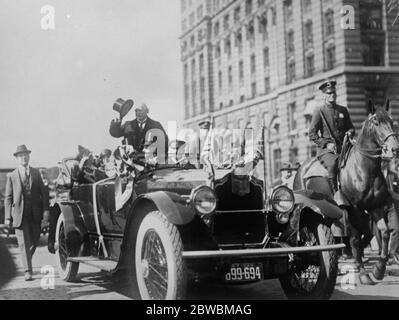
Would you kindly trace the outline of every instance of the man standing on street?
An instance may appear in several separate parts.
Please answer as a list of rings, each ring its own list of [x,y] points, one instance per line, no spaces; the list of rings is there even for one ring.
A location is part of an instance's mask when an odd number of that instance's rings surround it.
[[[382,164],[382,170],[385,178],[387,182],[389,192],[391,196],[392,201],[390,201],[390,204],[385,206],[384,209],[386,213],[388,229],[386,231],[382,236],[390,241],[389,256],[393,264],[399,265],[399,199],[399,178],[397,174],[389,167],[393,165],[393,161],[383,159]],[[388,244],[389,241],[385,242]]]
[[[21,253],[23,267],[25,268],[25,281],[32,281],[32,258],[40,239],[41,227],[41,222],[45,213],[48,217],[49,203],[49,198],[48,191],[43,182],[39,171],[29,166],[30,156],[31,151],[24,145],[20,145],[14,154],[19,164],[18,168],[11,172],[7,177],[5,196],[5,216],[6,224],[12,225],[15,229],[16,236]]]
[[[323,91],[323,107],[315,109],[309,131],[309,137],[317,146],[317,155],[319,160],[328,171],[330,185],[333,191],[337,192],[338,159],[342,149],[344,139],[346,134],[353,136],[355,132],[348,110],[344,107],[337,104],[336,83],[335,81],[329,81],[320,86],[319,90]]]
[[[131,145],[138,152],[142,153],[147,140],[154,143],[163,134],[164,145],[163,156],[165,160],[168,150],[168,137],[162,125],[157,121],[155,121],[148,117],[149,109],[144,102],[140,107],[135,109],[136,119],[122,124],[119,119],[111,121],[110,130],[111,136],[118,138],[125,137],[129,145]],[[158,158],[161,156],[160,150],[157,150]]]

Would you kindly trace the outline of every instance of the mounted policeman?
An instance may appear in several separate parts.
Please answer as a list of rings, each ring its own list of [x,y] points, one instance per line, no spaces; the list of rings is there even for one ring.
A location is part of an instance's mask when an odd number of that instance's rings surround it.
[[[319,160],[328,171],[328,176],[330,185],[335,194],[337,190],[338,161],[343,145],[345,134],[352,138],[355,133],[355,129],[353,125],[347,108],[337,104],[336,81],[327,81],[318,88],[323,92],[323,105],[315,110],[309,130],[309,137],[317,146],[317,156]]]

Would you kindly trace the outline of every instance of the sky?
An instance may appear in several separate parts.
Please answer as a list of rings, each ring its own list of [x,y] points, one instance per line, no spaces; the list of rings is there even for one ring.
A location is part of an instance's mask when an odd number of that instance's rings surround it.
[[[62,158],[76,155],[78,145],[83,145],[98,154],[103,148],[115,148],[120,141],[110,136],[108,131],[110,121],[118,115],[111,107],[118,98],[132,99],[137,103],[146,102],[150,109],[150,117],[161,122],[167,130],[168,121],[183,121],[183,101],[179,38],[181,31],[179,0],[36,0],[0,0],[0,167],[16,167],[16,162],[12,154],[18,145],[25,144],[32,150],[31,161],[32,166],[55,166]],[[55,30],[42,30],[42,22],[45,14],[40,11],[45,4],[54,7]],[[126,119],[131,120],[135,117],[133,109]]]

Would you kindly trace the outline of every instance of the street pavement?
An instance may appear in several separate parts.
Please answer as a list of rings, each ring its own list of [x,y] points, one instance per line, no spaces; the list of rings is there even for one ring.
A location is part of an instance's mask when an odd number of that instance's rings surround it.
[[[19,251],[17,247],[15,237],[6,238],[8,247],[18,267],[18,276],[0,290],[0,300],[132,300],[128,287],[119,283],[114,283],[109,275],[87,266],[80,265],[78,278],[75,283],[66,283],[60,280],[57,273],[55,256],[48,253],[46,245],[46,238],[42,237],[41,244],[34,257],[33,263],[34,281],[28,282],[24,281],[24,273],[20,266],[19,257]],[[254,284],[242,286],[227,286],[209,284],[193,285],[188,293],[188,298],[194,300],[212,300],[216,299],[247,300],[285,300],[286,298],[277,279]],[[358,283],[358,279],[356,275],[352,278],[347,276],[351,285],[341,286],[342,275],[338,278],[336,289],[332,297],[333,300],[399,300],[399,266],[388,266],[385,279],[374,286],[363,286]],[[367,256],[371,259],[366,268],[370,270],[377,258],[374,252],[368,252]],[[55,277],[50,276],[54,269]]]

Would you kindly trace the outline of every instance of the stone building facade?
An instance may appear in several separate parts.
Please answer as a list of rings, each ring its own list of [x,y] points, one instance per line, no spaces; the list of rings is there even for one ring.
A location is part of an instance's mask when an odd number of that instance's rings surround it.
[[[251,127],[257,129],[266,126],[266,170],[271,184],[279,183],[281,164],[287,162],[302,162],[313,155],[316,150],[308,138],[308,129],[315,106],[320,104],[320,94],[316,88],[327,79],[337,80],[338,103],[348,107],[354,123],[358,130],[367,115],[367,98],[381,104],[389,97],[393,106],[392,113],[394,120],[399,121],[399,21],[394,23],[398,9],[389,6],[391,0],[188,0],[181,0],[182,22],[181,50],[184,84],[185,127],[196,129],[198,122],[211,117],[216,127],[229,129]]]

